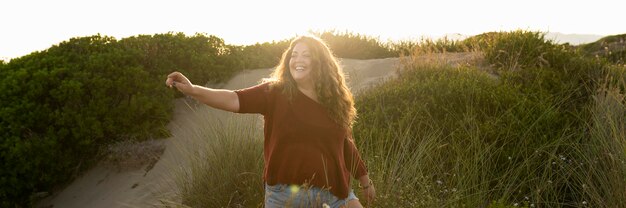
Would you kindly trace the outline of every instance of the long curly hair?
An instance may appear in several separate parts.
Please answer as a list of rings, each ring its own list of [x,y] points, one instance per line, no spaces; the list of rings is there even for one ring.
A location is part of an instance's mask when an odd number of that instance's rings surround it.
[[[293,48],[299,43],[303,43],[307,45],[311,53],[312,65],[312,74],[319,103],[329,112],[332,119],[340,125],[347,129],[351,129],[357,115],[352,94],[346,85],[345,76],[342,70],[332,52],[324,41],[318,38],[309,36],[301,36],[292,40],[289,47],[283,54],[281,60],[269,79],[265,80],[270,83],[271,87],[279,86],[291,101],[298,89],[296,83],[291,74],[289,68],[289,64]]]

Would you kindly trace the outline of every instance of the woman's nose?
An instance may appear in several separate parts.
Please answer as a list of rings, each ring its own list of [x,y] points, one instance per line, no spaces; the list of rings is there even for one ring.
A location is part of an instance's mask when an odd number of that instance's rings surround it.
[[[291,57],[293,58],[295,62],[297,62],[301,61],[302,57],[301,59],[301,56],[296,55],[296,56]]]

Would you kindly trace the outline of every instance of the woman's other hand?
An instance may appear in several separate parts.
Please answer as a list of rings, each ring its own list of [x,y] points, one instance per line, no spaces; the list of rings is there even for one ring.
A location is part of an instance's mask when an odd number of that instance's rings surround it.
[[[362,189],[362,193],[365,199],[366,204],[370,204],[371,203],[375,200],[376,196],[376,193],[374,185],[373,184],[368,187],[364,189]]]
[[[366,203],[368,204],[372,203],[375,199],[376,197],[376,193],[374,185],[370,179],[368,175],[365,175],[360,178],[359,177],[360,186],[362,190],[362,196],[363,196]]]

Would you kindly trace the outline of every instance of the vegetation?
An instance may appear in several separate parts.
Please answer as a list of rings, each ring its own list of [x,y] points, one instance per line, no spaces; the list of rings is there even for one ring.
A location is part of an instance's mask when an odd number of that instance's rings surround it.
[[[583,51],[590,56],[596,56],[604,58],[613,63],[618,64],[626,64],[626,34],[621,34],[619,35],[607,36],[595,42],[581,45],[579,48]]]
[[[98,160],[97,153],[101,147],[123,139],[143,140],[150,138],[161,138],[168,135],[165,125],[169,122],[173,105],[170,101],[176,94],[162,85],[165,75],[173,70],[178,70],[189,75],[195,83],[222,82],[240,68],[237,61],[228,50],[221,39],[211,36],[198,35],[187,37],[181,33],[131,37],[118,41],[113,38],[99,35],[72,39],[61,43],[46,50],[15,59],[6,64],[2,64],[0,87],[0,149],[2,167],[0,171],[0,200],[3,208],[15,204],[28,205],[31,193],[51,190],[54,186],[69,180]]]
[[[311,31],[312,34],[324,40],[338,57],[356,59],[370,59],[379,58],[398,57],[398,52],[391,45],[380,42],[377,38],[346,32],[337,32],[332,30],[320,32]],[[247,69],[264,68],[270,68],[277,65],[283,53],[289,46],[291,39],[261,43],[245,46],[231,46],[233,52],[243,64],[243,68]]]
[[[191,141],[181,141],[195,144],[193,148],[186,148],[182,151],[188,155],[189,169],[177,173],[177,185],[180,191],[177,201],[182,200],[182,204],[173,203],[169,205],[175,207],[181,206],[200,207],[262,207],[264,195],[262,176],[263,170],[263,144],[262,121],[252,115],[243,115],[232,120],[220,121],[215,114],[196,112],[194,120],[203,123],[196,128],[190,129],[196,136],[187,139]]]
[[[407,61],[400,77],[370,90],[356,98],[360,115],[355,130],[358,145],[365,159],[379,194],[375,207],[617,207],[626,203],[626,145],[625,104],[626,70],[623,66],[610,65],[602,60],[586,57],[578,51],[546,41],[540,33],[521,31],[490,34],[474,40],[474,49],[483,53],[493,69],[494,75],[474,66],[454,67],[440,63],[411,63],[412,58]],[[209,166],[219,166],[210,173],[222,175],[225,180],[208,180],[185,177],[182,184],[194,184],[195,189],[180,193],[186,206],[258,206],[263,203],[258,197],[244,198],[260,191],[262,186],[254,190],[228,182],[232,176],[239,176],[259,168],[258,160],[246,168],[226,168],[218,162],[208,164],[205,157],[192,156],[192,167],[203,167],[186,173],[207,173]],[[207,144],[209,155],[243,151],[239,139],[229,138],[216,138],[218,142]],[[205,202],[192,196],[232,196]],[[261,184],[259,171],[252,173],[249,184]],[[246,131],[239,125],[220,134],[233,134]],[[256,160],[260,150],[255,150],[251,155],[237,161]],[[423,48],[416,47],[414,53],[424,57]],[[235,191],[211,187],[235,187]]]
[[[482,34],[460,41],[443,39],[434,41],[383,43],[377,39],[357,34],[328,31],[315,33],[327,42],[339,57],[361,59],[406,56],[400,78],[378,86],[356,99],[360,117],[355,127],[357,141],[380,195],[375,205],[381,207],[481,207],[535,206],[546,207],[616,207],[626,203],[625,116],[626,70],[616,44],[621,36],[611,37],[579,48],[555,44],[545,39],[541,33],[518,31]],[[169,33],[131,37],[119,40],[101,35],[71,39],[43,51],[0,63],[0,202],[2,207],[29,206],[32,193],[47,191],[70,180],[98,160],[98,151],[110,144],[118,144],[127,140],[141,140],[168,136],[165,125],[170,119],[173,105],[168,101],[181,95],[162,86],[165,75],[174,69],[185,73],[194,83],[213,84],[224,82],[241,69],[272,68],[277,62],[290,40],[244,46],[225,45],[221,38],[199,34],[192,36]],[[262,199],[261,129],[251,119],[198,129],[197,141],[213,141],[199,146],[201,151],[190,151],[191,169],[179,175],[181,195],[184,205],[206,207],[234,205],[259,206]],[[435,63],[428,63],[415,57],[462,51],[478,51],[489,65],[489,72],[477,65],[456,67]],[[599,48],[615,49],[608,53],[594,53]],[[241,162],[225,164],[225,159]]]
[[[332,31],[312,32],[314,35],[319,37],[326,42],[331,49],[332,49],[336,56],[343,58],[360,59],[369,59],[380,58],[397,57],[397,53],[390,48],[387,44],[381,42],[376,38],[348,32],[338,32],[331,30]]]
[[[465,52],[474,51],[476,47],[473,42],[471,38],[462,41],[449,39],[446,37],[439,39],[435,40],[429,39],[422,39],[418,41],[399,41],[395,43],[390,44],[390,48],[397,54],[403,56],[415,55],[420,54],[436,53],[453,52]]]
[[[612,207],[624,204],[626,193],[615,188],[626,185],[626,173],[624,145],[626,141],[624,135],[624,91],[614,85],[610,87],[598,85],[609,68],[604,62],[584,58],[579,54],[544,40],[542,34],[522,31],[513,31],[495,36],[486,48],[482,48],[487,60],[497,68],[500,75],[497,79],[476,68],[456,68],[434,65],[414,65],[399,79],[385,84],[358,98],[360,118],[355,130],[361,149],[368,158],[368,164],[382,196],[377,205],[381,207],[462,207],[501,206],[579,207]]]
[[[267,42],[263,43],[258,43],[253,45],[243,46],[232,46],[235,52],[238,53],[237,56],[244,64],[243,68],[247,69],[266,68],[270,68],[276,66],[279,62],[281,58],[283,53],[289,46],[291,40],[283,40],[281,41],[274,41],[270,43]]]
[[[182,95],[162,86],[165,75],[174,70],[182,71],[196,84],[218,84],[226,81],[235,73],[244,69],[273,67],[277,63],[290,40],[244,46],[227,45],[218,37],[199,34],[187,36],[181,33],[142,35],[121,39],[98,35],[70,39],[43,51],[0,63],[0,140],[1,167],[0,172],[0,206],[27,206],[31,201],[31,193],[49,191],[56,186],[72,179],[99,160],[99,153],[108,146],[129,140],[140,140],[165,137],[169,134],[164,127],[170,119],[173,105],[167,101]],[[355,58],[372,58],[384,55],[389,56],[388,50],[375,40],[364,36],[349,33],[341,34],[326,32],[322,35],[344,56]],[[360,53],[350,53],[355,45],[359,47]],[[341,45],[344,40],[354,45]],[[379,51],[375,55],[370,51]]]

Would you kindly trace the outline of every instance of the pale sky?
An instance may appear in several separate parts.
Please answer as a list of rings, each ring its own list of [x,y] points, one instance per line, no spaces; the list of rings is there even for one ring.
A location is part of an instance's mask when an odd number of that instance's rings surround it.
[[[381,0],[376,1],[362,0],[317,0],[313,1],[263,0],[250,1],[236,0],[211,1],[181,0],[162,1],[157,0],[4,0],[0,4],[0,59],[14,58],[44,49],[74,37],[99,34],[121,38],[143,34],[165,33],[169,31],[180,32],[192,35],[197,32],[220,37],[228,44],[250,44],[282,39],[305,34],[310,30],[328,30],[349,31],[379,37],[382,41],[426,37],[438,37],[448,34],[474,35],[491,31],[508,31],[517,29],[574,34],[612,35],[626,33],[626,0],[577,0],[561,1],[539,0],[498,1],[484,0],[441,0],[419,1]]]

